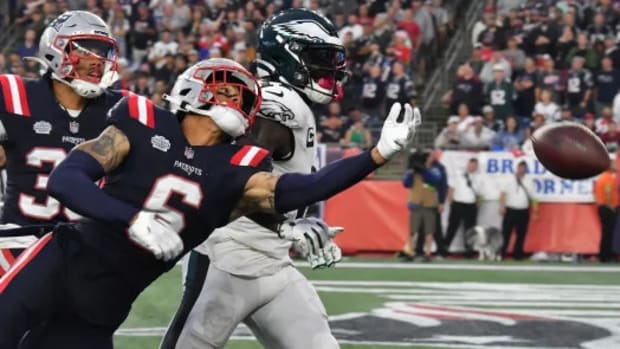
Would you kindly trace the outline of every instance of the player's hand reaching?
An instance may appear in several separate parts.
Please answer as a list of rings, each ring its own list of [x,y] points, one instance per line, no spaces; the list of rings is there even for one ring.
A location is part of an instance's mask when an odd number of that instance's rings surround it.
[[[157,259],[161,259],[165,261],[169,261],[177,257],[183,250],[183,243],[181,238],[166,220],[157,212],[143,210],[138,213],[134,219],[128,230],[128,236],[133,242],[154,254]]]
[[[379,140],[376,146],[378,152],[386,161],[408,146],[414,135],[417,127],[421,122],[421,114],[419,108],[413,107],[407,103],[403,105],[397,102],[392,105],[384,123]],[[399,117],[404,107],[402,118]]]
[[[283,224],[279,231],[280,237],[289,240],[293,241],[293,246],[296,252],[307,259],[313,269],[333,266],[342,259],[342,254],[340,249],[332,239],[335,235],[344,230],[342,227],[329,227],[326,223],[319,219],[315,218],[302,218],[294,221],[290,221]]]

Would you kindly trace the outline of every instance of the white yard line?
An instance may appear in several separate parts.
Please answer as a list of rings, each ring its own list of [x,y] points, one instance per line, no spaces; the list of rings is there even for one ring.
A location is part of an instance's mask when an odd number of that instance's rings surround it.
[[[602,266],[580,265],[568,265],[564,266],[539,264],[533,265],[497,265],[499,264],[488,265],[480,263],[464,264],[457,263],[453,264],[442,264],[400,263],[378,262],[345,262],[337,263],[336,269],[350,268],[355,269],[409,269],[450,270],[474,270],[497,271],[521,271],[544,272],[589,272],[616,273],[620,272],[620,266]],[[308,262],[301,262],[297,261],[294,266],[301,267],[309,267]]]

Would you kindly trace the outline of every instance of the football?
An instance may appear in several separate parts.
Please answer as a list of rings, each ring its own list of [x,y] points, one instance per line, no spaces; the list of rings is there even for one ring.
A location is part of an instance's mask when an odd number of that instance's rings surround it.
[[[597,135],[585,126],[575,123],[554,123],[542,127],[535,131],[531,138],[534,151],[538,159],[547,170],[562,178],[571,179],[583,179],[592,177],[606,170],[610,165],[610,158],[606,148]]]

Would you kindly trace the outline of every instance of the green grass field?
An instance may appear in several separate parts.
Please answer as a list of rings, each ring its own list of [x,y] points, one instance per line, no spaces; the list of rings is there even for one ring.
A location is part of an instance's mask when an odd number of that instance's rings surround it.
[[[620,268],[611,266],[560,264],[449,262],[426,264],[404,264],[382,259],[350,259],[334,269],[314,271],[304,267],[300,268],[316,287],[329,313],[332,331],[344,348],[350,349],[435,348],[583,348],[612,348],[620,346]],[[160,338],[180,299],[180,268],[176,267],[144,292],[135,304],[130,316],[116,336],[116,349],[157,348]],[[226,348],[239,349],[262,348],[242,327],[233,336]]]

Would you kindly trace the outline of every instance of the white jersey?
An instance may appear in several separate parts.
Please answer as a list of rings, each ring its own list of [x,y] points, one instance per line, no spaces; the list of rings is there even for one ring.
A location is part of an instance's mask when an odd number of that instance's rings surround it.
[[[207,254],[216,267],[231,274],[252,277],[257,277],[274,274],[291,263],[289,256],[290,242],[279,238],[276,233],[261,226],[246,217],[242,217],[225,226],[215,230],[207,240],[195,249],[199,253]],[[279,174],[291,172],[310,173],[315,162],[315,134],[316,128],[314,116],[309,107],[298,93],[291,88],[276,82],[264,82],[262,86],[263,101],[258,116],[276,121],[289,128],[293,133],[295,142],[294,151],[284,159],[273,163],[274,173]],[[290,212],[288,218],[295,218],[297,212]]]

